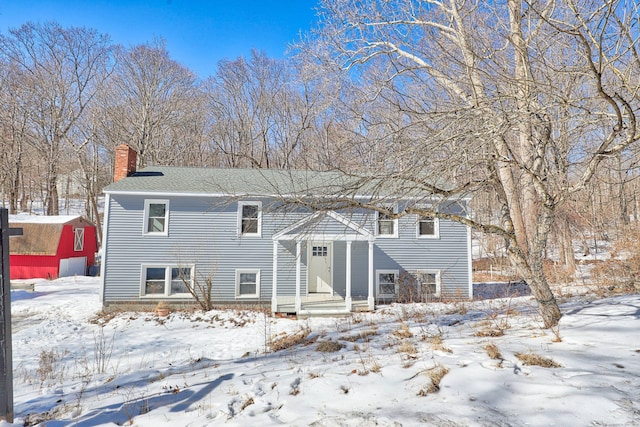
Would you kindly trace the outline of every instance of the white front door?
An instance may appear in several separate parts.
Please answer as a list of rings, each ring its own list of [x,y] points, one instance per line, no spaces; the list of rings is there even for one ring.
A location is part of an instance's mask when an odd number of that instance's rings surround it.
[[[332,293],[332,273],[331,275],[332,245],[330,242],[313,241],[315,242],[309,242],[308,259],[309,259],[308,268],[309,281],[308,290],[311,293]]]

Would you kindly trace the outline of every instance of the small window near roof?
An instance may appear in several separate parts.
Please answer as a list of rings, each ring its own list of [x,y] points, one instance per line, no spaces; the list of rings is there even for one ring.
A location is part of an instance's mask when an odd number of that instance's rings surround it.
[[[144,234],[154,235],[152,234],[163,235],[167,235],[169,204],[168,200],[145,200],[145,223]]]
[[[397,225],[398,221],[389,214],[382,212],[377,212],[377,232],[378,236],[387,237],[397,237]],[[395,212],[395,207],[388,207],[389,211]]]
[[[261,236],[261,202],[239,202],[238,207],[238,218],[239,236]]]
[[[79,251],[83,251],[84,247],[84,228],[78,228],[74,229],[74,251],[79,252]]]
[[[437,238],[439,233],[438,226],[438,219],[432,216],[426,215],[419,217],[417,225],[418,229],[417,228],[418,237],[427,238]]]

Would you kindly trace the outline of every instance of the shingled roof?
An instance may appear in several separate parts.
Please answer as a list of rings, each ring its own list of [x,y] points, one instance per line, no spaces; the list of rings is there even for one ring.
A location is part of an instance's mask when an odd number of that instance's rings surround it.
[[[136,193],[141,194],[166,194],[221,195],[303,196],[307,195],[324,196],[348,195],[353,196],[412,196],[423,197],[427,194],[423,191],[416,191],[421,185],[411,180],[403,179],[377,178],[369,176],[349,175],[339,171],[323,171],[268,169],[231,169],[152,166],[143,169],[106,187],[103,191],[108,194]]]
[[[297,194],[306,192],[310,188],[327,191],[327,187],[337,189],[336,181],[344,180],[344,175],[338,172],[321,172],[290,170],[266,169],[232,169],[152,166],[141,170],[106,187],[104,193],[135,192],[155,193],[193,193],[232,195],[240,194],[269,195]]]

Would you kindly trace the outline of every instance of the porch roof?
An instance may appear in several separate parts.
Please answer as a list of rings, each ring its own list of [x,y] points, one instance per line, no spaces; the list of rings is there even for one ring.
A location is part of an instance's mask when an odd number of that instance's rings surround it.
[[[314,213],[289,226],[272,236],[273,241],[310,240],[351,241],[373,241],[375,237],[372,232],[342,215],[333,211],[323,211]],[[329,233],[319,232],[314,228],[324,217],[328,217],[345,226],[345,231],[340,233]]]

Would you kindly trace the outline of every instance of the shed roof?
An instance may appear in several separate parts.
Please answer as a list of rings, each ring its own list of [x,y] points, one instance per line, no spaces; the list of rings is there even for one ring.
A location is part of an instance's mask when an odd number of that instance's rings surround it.
[[[45,216],[22,214],[16,215],[9,215],[9,226],[15,228],[22,228],[23,232],[22,236],[17,236],[11,237],[10,244],[10,254],[17,255],[56,255],[63,229],[65,225],[82,226],[94,225],[81,216],[76,215]]]

